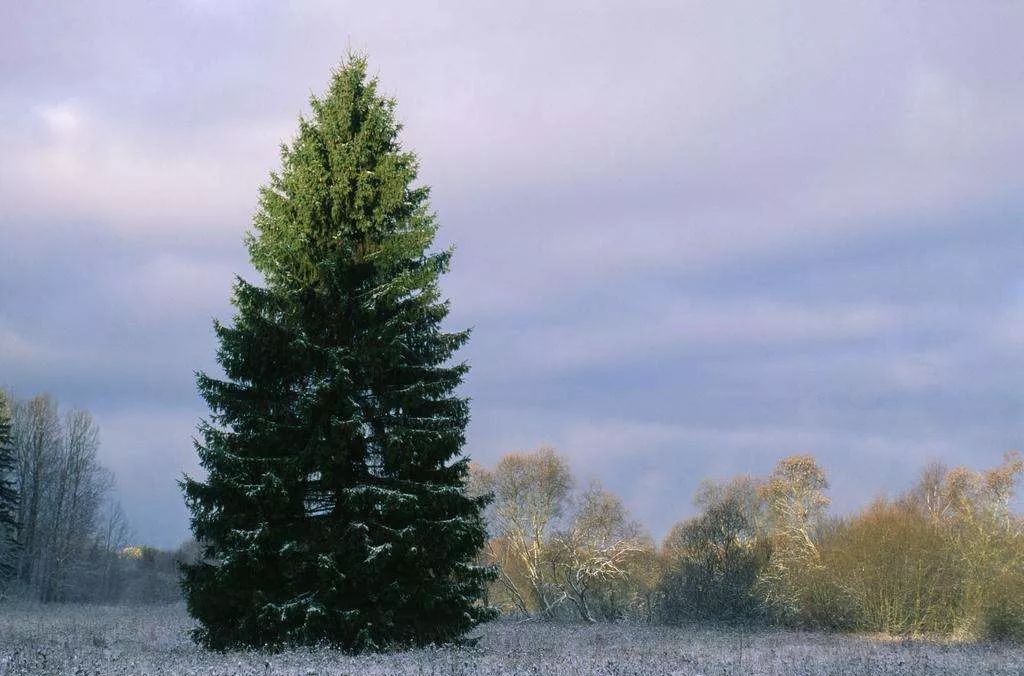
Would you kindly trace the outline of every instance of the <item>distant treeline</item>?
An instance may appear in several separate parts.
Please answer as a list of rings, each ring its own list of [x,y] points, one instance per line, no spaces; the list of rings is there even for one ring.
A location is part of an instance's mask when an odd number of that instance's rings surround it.
[[[1024,638],[1024,522],[1010,507],[1024,464],[1016,454],[1008,454],[1003,464],[987,472],[928,465],[915,486],[896,499],[881,499],[849,518],[829,517],[826,475],[811,455],[785,457],[767,478],[740,476],[723,483],[705,482],[694,500],[701,513],[676,525],[660,547],[628,513],[620,499],[597,484],[577,490],[566,460],[547,447],[533,453],[506,455],[493,470],[473,467],[470,490],[495,496],[487,514],[491,538],[482,558],[500,570],[487,599],[510,614],[591,621],[629,619],[656,622],[722,622],[908,634],[928,633],[974,638]]]
[[[468,493],[493,496],[485,514],[490,537],[479,558],[498,572],[484,600],[509,614],[584,621],[713,622],[980,638],[1024,638],[1024,521],[1011,507],[1024,464],[1016,454],[1007,454],[1002,464],[985,472],[929,464],[911,489],[892,499],[879,499],[852,517],[829,516],[826,474],[811,455],[783,458],[768,477],[739,476],[724,482],[704,482],[694,499],[699,514],[676,525],[659,547],[615,495],[596,483],[578,487],[566,460],[551,448],[506,455],[492,470],[471,464]],[[174,552],[133,545],[126,519],[112,495],[113,475],[98,463],[99,434],[89,413],[76,410],[61,413],[55,400],[45,395],[19,401],[0,392],[0,594],[42,602],[164,603],[181,599],[179,563],[197,560],[199,549],[192,540]]]
[[[91,415],[83,410],[60,411],[57,401],[46,395],[19,400],[0,391],[0,485],[7,491],[0,491],[0,595],[43,602],[164,602],[180,598],[177,560],[194,555],[190,546],[174,553],[132,545],[130,528],[119,504],[113,499],[114,475],[98,462],[99,432]]]

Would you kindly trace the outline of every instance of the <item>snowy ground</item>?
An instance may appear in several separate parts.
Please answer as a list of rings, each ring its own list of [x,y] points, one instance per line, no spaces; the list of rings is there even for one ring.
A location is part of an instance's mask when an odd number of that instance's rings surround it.
[[[201,651],[186,637],[189,623],[182,606],[147,608],[76,607],[16,607],[0,606],[0,676],[28,674],[291,674],[295,675],[320,674],[515,675],[601,674],[606,675],[676,674],[948,674],[1024,674],[1024,647],[945,644],[771,631],[747,633],[698,628],[681,628],[494,623],[481,630],[483,639],[476,649],[431,649],[386,656],[375,655],[351,657],[329,650],[297,650],[273,655],[254,652],[220,654]]]

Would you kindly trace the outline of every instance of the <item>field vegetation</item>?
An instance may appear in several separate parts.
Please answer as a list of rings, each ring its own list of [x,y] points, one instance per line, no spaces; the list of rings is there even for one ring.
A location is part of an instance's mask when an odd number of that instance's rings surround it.
[[[255,676],[276,675],[298,676],[359,675],[509,676],[544,674],[548,676],[731,675],[776,675],[833,674],[839,676],[925,674],[1009,675],[1024,672],[1024,648],[1011,644],[948,643],[919,639],[883,640],[873,637],[787,630],[695,625],[674,626],[498,620],[479,627],[476,647],[431,647],[395,653],[351,655],[325,647],[296,648],[274,653],[259,651],[210,652],[194,644],[187,635],[193,624],[181,603],[161,606],[9,606],[0,617],[0,675],[33,676],[44,674]]]

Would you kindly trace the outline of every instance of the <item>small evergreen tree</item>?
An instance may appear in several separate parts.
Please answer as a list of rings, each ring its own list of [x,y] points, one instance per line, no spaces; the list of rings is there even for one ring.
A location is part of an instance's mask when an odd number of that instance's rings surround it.
[[[232,297],[236,312],[232,326],[215,325],[224,380],[199,373],[197,386],[213,411],[196,446],[207,480],[182,480],[196,538],[204,545],[202,561],[185,568],[184,585],[190,612],[201,622],[195,638],[212,648],[328,642],[347,650],[375,650],[450,641],[492,615],[479,599],[492,572],[473,563],[486,538],[481,511],[487,499],[465,494],[468,459],[461,455],[469,401],[454,394],[469,367],[451,360],[469,332],[446,332],[440,327],[449,310],[438,289],[439,276],[448,268],[451,250],[430,251],[438,226],[428,204],[428,188],[415,186],[417,158],[400,147],[393,99],[380,96],[362,58],[353,58],[336,71],[326,96],[311,98],[312,117],[300,120],[297,138],[282,150],[282,169],[264,186],[248,244],[252,262],[266,282],[262,287],[237,279]]]
[[[6,588],[6,584],[16,572],[17,534],[17,521],[19,494],[16,488],[13,475],[15,468],[16,460],[11,431],[12,427],[10,405],[4,392],[0,390],[0,594]]]

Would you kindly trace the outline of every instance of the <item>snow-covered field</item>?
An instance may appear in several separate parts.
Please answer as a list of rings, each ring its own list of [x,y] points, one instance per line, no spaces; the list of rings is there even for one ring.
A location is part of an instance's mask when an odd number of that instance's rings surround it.
[[[614,674],[961,674],[1024,674],[1024,648],[1004,645],[942,644],[923,641],[896,641],[847,636],[771,631],[746,633],[700,628],[674,628],[635,626],[592,626],[497,622],[481,629],[482,642],[474,649],[427,649],[392,655],[347,656],[328,649],[295,650],[277,654],[254,652],[212,653],[199,650],[186,636],[190,623],[181,605],[150,608],[98,607],[21,607],[0,606],[0,676],[31,674],[323,674],[511,675]]]

